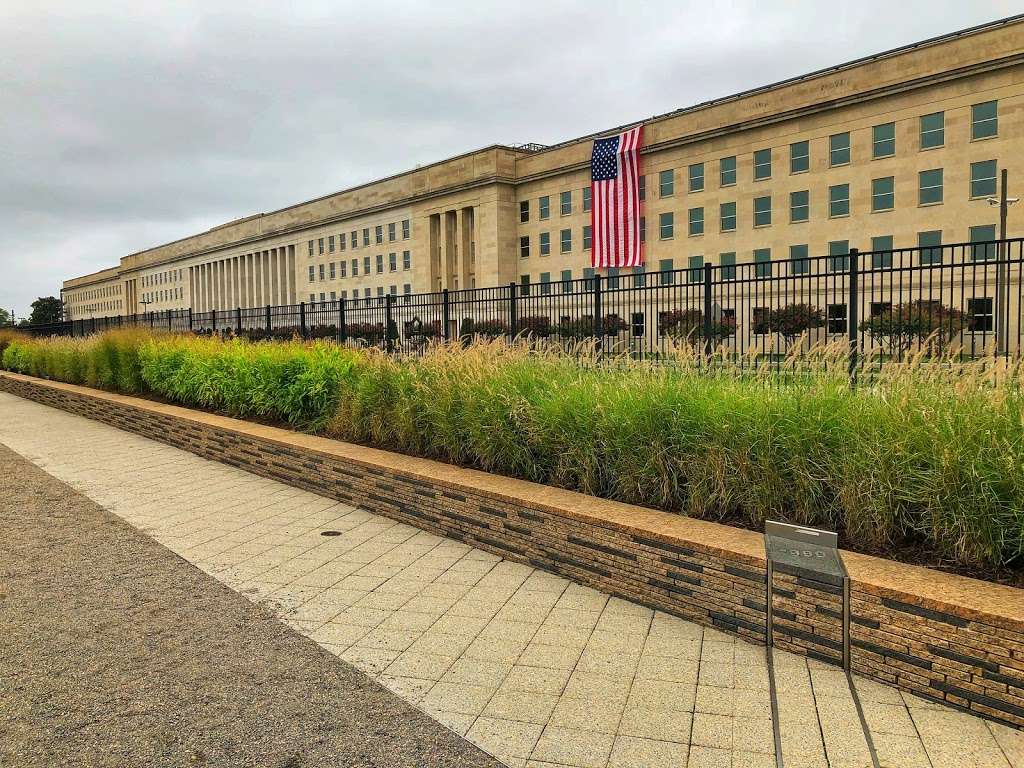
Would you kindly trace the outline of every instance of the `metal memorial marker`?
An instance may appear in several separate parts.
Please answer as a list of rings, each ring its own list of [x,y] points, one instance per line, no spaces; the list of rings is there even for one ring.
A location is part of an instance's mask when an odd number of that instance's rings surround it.
[[[838,551],[838,535],[834,532],[773,521],[765,521],[765,544],[767,556],[767,645],[773,646],[774,621],[773,608],[774,593],[773,576],[776,571],[842,589],[842,666],[849,671],[849,581],[846,570]]]

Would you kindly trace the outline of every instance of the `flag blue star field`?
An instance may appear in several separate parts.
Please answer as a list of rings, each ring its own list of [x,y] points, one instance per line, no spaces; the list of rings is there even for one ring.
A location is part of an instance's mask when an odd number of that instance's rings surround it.
[[[616,136],[594,140],[591,163],[592,188],[592,266],[596,268],[640,266],[644,264],[640,231],[639,164],[639,151],[642,139],[642,124]]]

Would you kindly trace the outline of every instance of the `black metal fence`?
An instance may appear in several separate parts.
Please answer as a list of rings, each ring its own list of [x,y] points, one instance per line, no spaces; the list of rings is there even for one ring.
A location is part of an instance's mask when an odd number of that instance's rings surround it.
[[[604,353],[645,359],[666,357],[685,342],[719,359],[730,359],[743,366],[779,365],[801,350],[837,343],[849,354],[850,370],[869,361],[879,364],[928,351],[962,359],[989,356],[1015,356],[1021,349],[1023,239],[812,256],[797,251],[790,259],[652,272],[620,270],[581,279],[430,293],[395,295],[203,312],[176,310],[70,321],[27,329],[40,335],[85,335],[120,327],[146,327],[170,331],[243,336],[252,339],[327,338],[347,345],[377,347],[398,354],[418,354],[435,341],[482,338],[521,338],[567,345],[586,340]]]

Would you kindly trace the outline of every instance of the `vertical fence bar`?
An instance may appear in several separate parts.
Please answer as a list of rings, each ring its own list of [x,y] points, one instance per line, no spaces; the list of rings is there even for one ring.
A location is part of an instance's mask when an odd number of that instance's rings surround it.
[[[394,342],[397,331],[393,318],[393,304],[394,296],[389,293],[385,296],[385,328],[386,350],[389,354],[394,352]]]
[[[304,339],[307,337],[306,316],[306,306],[305,302],[300,302],[299,308],[300,330],[300,337]]]
[[[444,342],[450,341],[451,334],[450,331],[450,305],[449,290],[445,287],[442,291],[442,298],[443,302],[442,311],[442,330]]]
[[[265,310],[265,328],[268,339],[272,333],[272,324],[271,309],[271,305],[266,305]]]
[[[516,281],[512,281],[509,285],[510,296],[509,301],[509,314],[508,321],[510,341],[515,339],[518,333],[518,289]]]
[[[851,248],[849,254],[848,316],[849,330],[849,364],[848,373],[851,387],[856,387],[859,345],[858,319],[859,293],[859,268],[860,256],[859,249]]]
[[[235,311],[236,321],[236,333],[241,336],[242,333],[242,323],[241,308],[237,306]]]
[[[211,327],[213,332],[216,333],[217,323],[216,325],[217,317],[217,310],[212,308],[211,313]]]
[[[713,351],[712,296],[712,291],[713,269],[710,263],[704,263],[703,286],[703,325],[704,347],[705,356],[710,357]]]
[[[339,301],[338,316],[338,342],[343,344],[347,341],[346,320],[345,316],[346,312],[346,300],[343,296]]]
[[[193,311],[190,306],[188,309],[188,317],[189,331],[191,332],[194,330]]]

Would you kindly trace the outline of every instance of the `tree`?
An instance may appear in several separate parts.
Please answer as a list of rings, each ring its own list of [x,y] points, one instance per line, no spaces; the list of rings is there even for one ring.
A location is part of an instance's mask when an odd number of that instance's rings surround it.
[[[671,310],[660,313],[658,325],[660,333],[677,339],[681,339],[696,343],[703,339],[705,331],[703,313],[695,308],[684,310]],[[736,325],[734,317],[724,315],[718,320],[712,320],[710,328],[712,340],[720,341],[734,335],[736,330]]]
[[[965,328],[965,318],[960,310],[947,307],[936,301],[920,299],[887,308],[861,323],[859,329],[876,342],[886,342],[893,354],[900,355],[908,351],[916,344],[920,345],[929,340],[940,348],[953,336]]]
[[[32,309],[29,320],[30,324],[35,325],[51,324],[60,322],[62,313],[63,306],[60,299],[52,296],[48,297],[40,297],[31,304]]]
[[[822,311],[818,308],[805,303],[794,303],[778,309],[771,310],[768,317],[768,330],[782,336],[788,346],[792,346],[796,339],[811,329],[824,327],[825,321]]]
[[[12,324],[12,320],[10,314],[6,309],[0,308],[0,327],[10,325]]]

